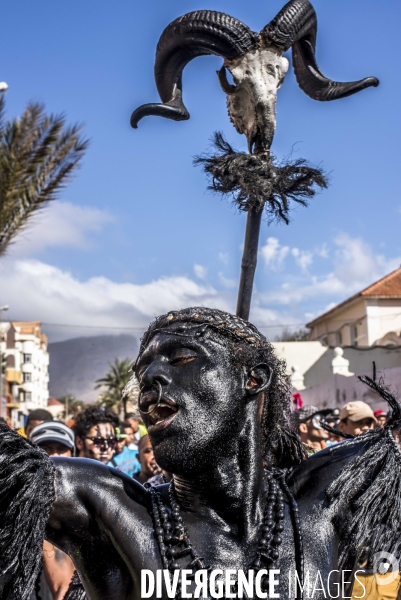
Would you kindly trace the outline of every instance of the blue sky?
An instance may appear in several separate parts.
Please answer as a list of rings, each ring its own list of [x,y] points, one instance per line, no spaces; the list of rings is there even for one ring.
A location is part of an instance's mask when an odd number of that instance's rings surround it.
[[[0,264],[0,303],[9,303],[11,319],[41,319],[51,340],[104,331],[141,330],[156,313],[190,304],[204,304],[234,311],[245,220],[230,204],[207,192],[203,173],[192,166],[192,157],[209,149],[211,133],[220,129],[234,146],[245,151],[245,140],[230,126],[224,98],[215,74],[222,61],[219,57],[202,57],[191,62],[184,72],[184,98],[192,119],[181,123],[154,118],[143,120],[136,131],[129,126],[130,113],[141,103],[159,100],[153,77],[154,53],[159,36],[169,21],[189,11],[202,8],[224,11],[244,21],[254,30],[260,30],[282,8],[282,1],[244,3],[233,0],[153,2],[77,2],[15,0],[1,5],[2,31],[0,38],[0,79],[8,82],[7,115],[11,118],[21,113],[29,99],[44,101],[49,112],[64,112],[69,122],[82,122],[91,144],[77,177],[54,204],[38,215]],[[300,92],[291,67],[278,97],[276,135],[272,149],[280,159],[290,152],[330,171],[331,187],[315,198],[308,209],[295,208],[290,226],[262,226],[260,252],[251,320],[272,338],[283,324],[302,324],[401,264],[399,170],[400,133],[398,44],[401,4],[395,0],[314,0],[318,17],[317,60],[324,74],[336,80],[353,80],[372,75],[379,77],[381,86],[335,102],[317,103]]]

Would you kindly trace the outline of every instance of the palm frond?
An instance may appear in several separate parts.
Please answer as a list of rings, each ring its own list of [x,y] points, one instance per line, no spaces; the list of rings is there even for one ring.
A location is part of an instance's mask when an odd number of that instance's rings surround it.
[[[124,359],[120,359],[116,358],[114,363],[109,363],[109,371],[102,377],[96,380],[95,385],[95,389],[103,389],[99,398],[99,403],[103,406],[112,407],[117,405],[122,401],[123,391],[132,375],[133,360],[128,358]]]
[[[30,103],[20,118],[4,123],[4,100],[0,98],[0,256],[4,254],[17,233],[26,226],[32,214],[56,198],[60,190],[65,187],[76,169],[79,165],[88,146],[88,141],[81,137],[82,127],[78,125],[66,127],[65,115],[46,115],[44,107],[41,103]]]

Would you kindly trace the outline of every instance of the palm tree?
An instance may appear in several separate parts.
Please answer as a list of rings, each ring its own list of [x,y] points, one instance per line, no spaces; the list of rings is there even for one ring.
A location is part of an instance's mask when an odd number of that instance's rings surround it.
[[[82,127],[75,125],[68,128],[65,124],[65,115],[46,115],[43,104],[30,102],[21,117],[10,121],[5,120],[4,111],[5,105],[3,95],[0,99],[0,256],[4,255],[7,248],[15,236],[27,223],[33,213],[55,198],[59,190],[64,187],[82,158],[88,145],[88,141],[81,138]]]
[[[122,393],[124,388],[132,376],[132,368],[134,361],[128,358],[122,359],[115,358],[114,363],[109,363],[110,370],[106,373],[104,377],[97,379],[95,389],[105,388],[101,393],[99,399],[99,404],[109,408],[117,407],[122,401],[124,410],[124,418],[126,413],[126,405],[127,399],[122,399]]]

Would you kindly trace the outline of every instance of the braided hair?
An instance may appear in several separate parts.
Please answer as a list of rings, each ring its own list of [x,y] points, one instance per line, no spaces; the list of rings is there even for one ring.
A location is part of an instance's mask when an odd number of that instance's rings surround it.
[[[285,370],[285,361],[279,359],[275,354],[273,346],[258,330],[254,325],[241,318],[217,309],[213,309],[202,307],[193,307],[176,311],[172,311],[156,318],[150,325],[142,338],[138,360],[153,336],[158,332],[173,329],[175,335],[193,335],[199,337],[203,335],[207,329],[211,329],[215,334],[224,337],[231,347],[238,367],[245,366],[249,368],[258,363],[266,363],[272,371],[271,383],[264,406],[261,424],[264,443],[264,458],[266,465],[287,468],[300,463],[305,457],[303,447],[297,434],[292,431],[290,424],[291,388]]]

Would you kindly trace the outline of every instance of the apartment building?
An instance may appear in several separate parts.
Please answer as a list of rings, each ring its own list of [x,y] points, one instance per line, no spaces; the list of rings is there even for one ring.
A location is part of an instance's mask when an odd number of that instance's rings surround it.
[[[49,376],[48,372],[49,356],[47,349],[47,336],[41,332],[41,322],[2,322],[0,336],[0,351],[5,357],[5,372],[3,376],[3,397],[0,404],[0,415],[9,418],[14,427],[23,425],[25,415],[37,408],[46,408],[49,396]]]

